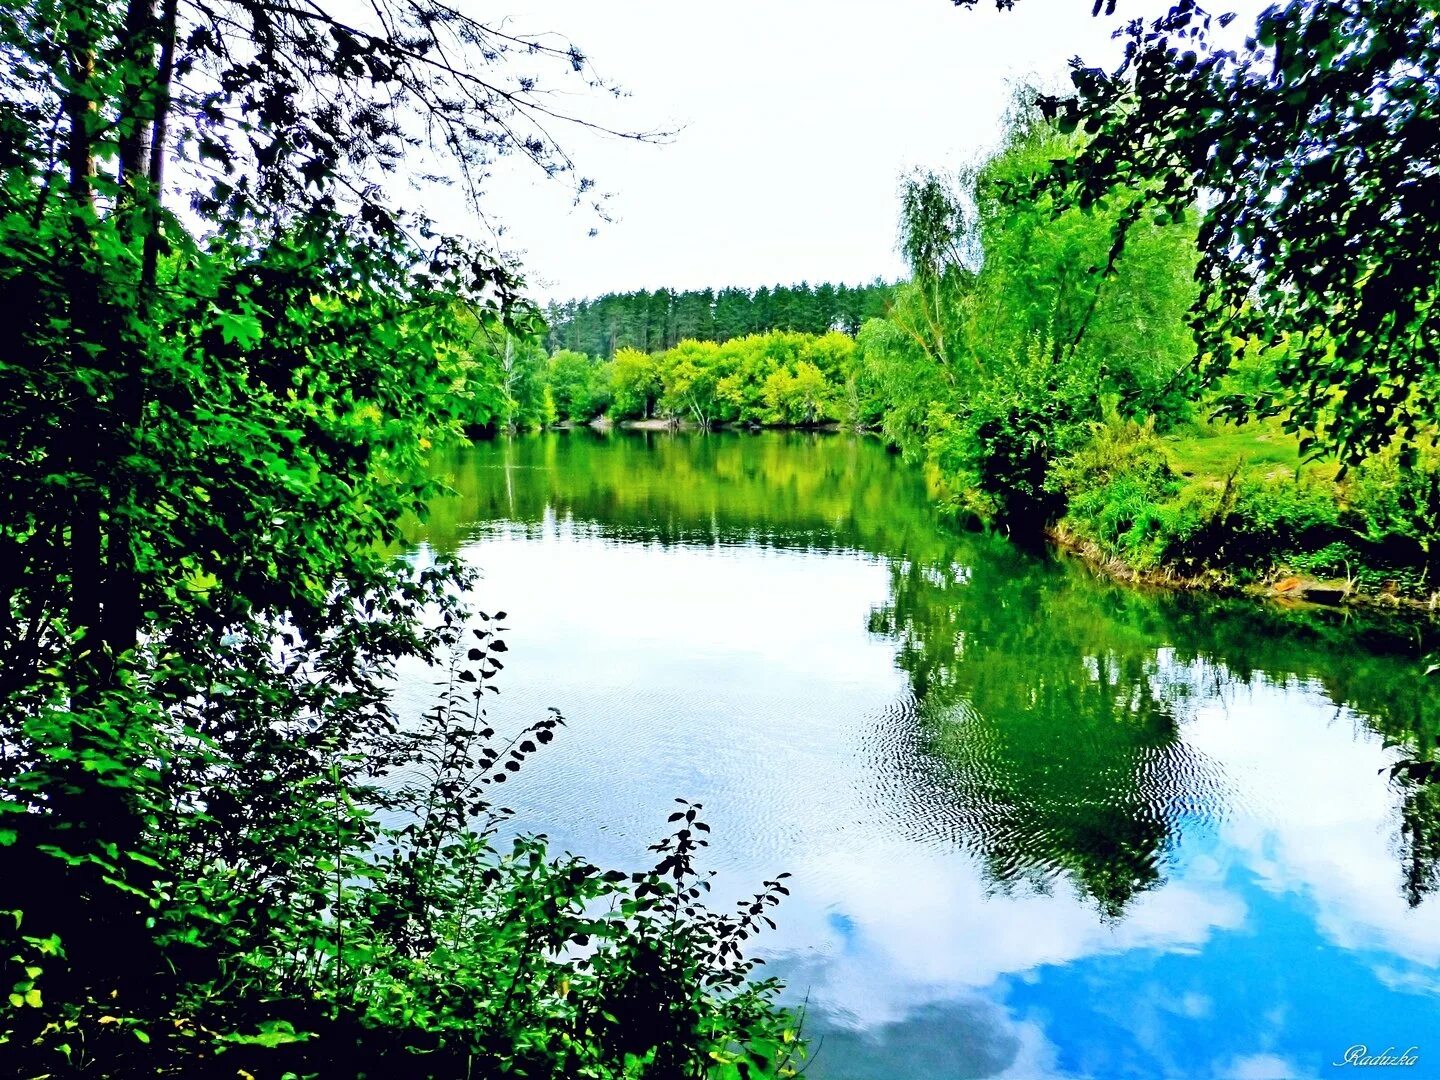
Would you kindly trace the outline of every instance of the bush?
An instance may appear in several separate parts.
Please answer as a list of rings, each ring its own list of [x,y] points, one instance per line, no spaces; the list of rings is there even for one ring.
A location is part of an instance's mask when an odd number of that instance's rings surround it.
[[[1105,425],[1096,425],[1090,441],[1054,468],[1053,484],[1067,499],[1066,524],[1079,536],[1095,543],[1102,552],[1143,570],[1167,565],[1190,575],[1213,569],[1249,574],[1282,564],[1311,573],[1332,574],[1357,559],[1345,543],[1333,486],[1316,478],[1240,478],[1238,471],[1219,488],[1182,483],[1170,467],[1163,445],[1148,422],[1142,425],[1112,417]]]
[[[1379,540],[1393,535],[1414,540],[1428,553],[1433,538],[1440,534],[1440,449],[1430,446],[1418,454],[1413,462],[1404,462],[1395,447],[1369,458],[1352,473],[1346,488],[1351,509],[1358,518],[1357,528],[1370,538]]]
[[[334,742],[335,730],[321,721],[310,746],[321,767],[289,791],[252,775],[243,750],[204,740],[178,740],[164,771],[138,770],[117,779],[137,801],[166,809],[132,851],[114,851],[96,908],[139,904],[151,928],[154,967],[127,973],[124,992],[76,995],[68,975],[75,943],[51,935],[43,908],[8,911],[11,983],[22,984],[0,1023],[4,1058],[17,1073],[218,1077],[340,1074],[363,1062],[370,1075],[643,1078],[781,1076],[800,1052],[793,1018],[775,1006],[776,983],[754,980],[741,948],[764,924],[786,889],[780,876],[728,915],[709,910],[701,900],[709,882],[695,864],[707,841],[699,806],[680,801],[651,870],[635,874],[604,870],[574,856],[552,857],[537,836],[497,841],[511,813],[493,802],[505,782],[564,726],[556,713],[500,743],[481,706],[506,647],[490,621],[471,635],[451,634],[456,650],[437,705],[416,725]],[[40,844],[44,814],[9,814],[7,868],[65,858]],[[48,778],[37,773],[20,778],[19,790],[44,790]]]
[[[1076,534],[1097,544],[1106,554],[1122,557],[1133,565],[1147,569],[1162,560],[1170,546],[1177,521],[1171,509],[1164,504],[1180,489],[1151,423],[1140,425],[1113,415],[1105,424],[1094,424],[1091,439],[1055,466],[1049,481],[1051,489],[1061,494],[1067,502],[1066,522]]]
[[[1232,557],[1252,565],[1268,558],[1293,551],[1318,550],[1341,538],[1339,526],[1340,512],[1331,483],[1313,477],[1285,478],[1248,479],[1240,483],[1229,522],[1234,536]]]
[[[1076,365],[1051,360],[1050,343],[1034,338],[1025,357],[969,384],[957,407],[932,407],[926,448],[932,464],[957,486],[959,505],[1019,535],[1034,535],[1063,514],[1065,500],[1050,477],[1052,466],[1083,444],[1101,409],[1090,378]]]

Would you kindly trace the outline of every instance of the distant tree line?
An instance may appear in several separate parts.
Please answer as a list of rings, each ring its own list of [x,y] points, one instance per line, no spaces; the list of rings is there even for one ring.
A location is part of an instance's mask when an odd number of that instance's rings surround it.
[[[632,348],[644,352],[662,352],[685,340],[721,342],[779,329],[819,335],[838,330],[853,336],[867,319],[884,316],[895,288],[879,279],[869,284],[856,286],[830,284],[740,288],[677,291],[668,289],[605,294],[598,297],[550,304],[546,310],[549,352],[570,350],[609,360],[619,348]]]
[[[608,361],[565,348],[548,357],[539,338],[510,338],[495,352],[503,352],[502,399],[493,412],[477,413],[472,430],[530,430],[562,424],[584,424],[603,416],[615,420],[659,419],[700,425],[805,426],[844,423],[859,427],[876,427],[879,408],[874,381],[858,370],[856,340],[835,330],[821,336],[789,331],[774,331],[718,342],[687,339],[668,350],[650,353],[624,346]],[[476,367],[489,372],[488,360],[480,355]]]

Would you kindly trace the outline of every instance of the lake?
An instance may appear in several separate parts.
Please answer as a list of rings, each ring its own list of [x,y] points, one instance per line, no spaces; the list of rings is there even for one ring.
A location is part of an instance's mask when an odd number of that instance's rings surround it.
[[[836,1080],[950,1080],[963,1077],[1332,1077],[1350,1046],[1418,1054],[1406,1077],[1440,1075],[1440,798],[1434,789],[1393,785],[1386,769],[1416,740],[1440,735],[1440,678],[1423,679],[1421,631],[1392,632],[1338,616],[1118,587],[1073,562],[945,525],[919,473],[870,439],[795,433],[595,433],[584,431],[483,442],[438,463],[458,495],[436,506],[413,557],[453,554],[482,570],[478,605],[508,612],[507,665],[491,715],[512,728],[558,707],[569,727],[505,789],[524,826],[603,865],[641,867],[677,796],[704,803],[718,897],[737,896],[788,870],[792,891],[757,951],[805,1010],[814,1077]],[[417,674],[403,689],[404,705],[427,701],[429,682]]]

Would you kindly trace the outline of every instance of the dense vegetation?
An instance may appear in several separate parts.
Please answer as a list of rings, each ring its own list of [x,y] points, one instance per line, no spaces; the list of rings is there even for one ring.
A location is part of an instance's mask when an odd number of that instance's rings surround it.
[[[1275,416],[1313,447],[1353,463],[1393,447],[1408,464],[1419,447],[1432,443],[1440,413],[1436,382],[1440,361],[1432,323],[1440,272],[1440,142],[1435,137],[1440,80],[1440,14],[1428,0],[1370,4],[1357,0],[1287,0],[1267,8],[1249,35],[1226,29],[1233,16],[1212,16],[1190,0],[1181,0],[1159,18],[1126,24],[1124,62],[1114,72],[1075,66],[1073,98],[1043,102],[1063,127],[1087,132],[1084,150],[1050,178],[1061,198],[1080,206],[1123,205],[1127,221],[1198,213],[1200,260],[1193,318],[1203,367],[1215,378],[1259,360],[1269,375],[1226,403],[1231,416]]]
[[[1434,307],[1437,293],[1436,14],[1427,4],[1297,0],[1271,10],[1239,52],[1210,46],[1208,18],[1190,3],[1129,31],[1132,47],[1118,73],[1076,69],[1077,99],[1018,105],[1005,146],[971,175],[914,177],[903,195],[902,244],[912,275],[903,285],[638,293],[553,308],[548,333],[505,265],[402,208],[392,184],[406,154],[472,191],[496,155],[518,153],[555,177],[570,165],[547,131],[564,120],[534,69],[597,83],[578,50],[471,20],[443,2],[381,3],[369,30],[321,7],[258,2],[24,0],[0,12],[0,294],[12,345],[0,359],[0,784],[5,996],[0,1055],[20,1075],[308,1075],[362,1060],[378,1074],[574,1077],[769,1076],[791,1069],[795,1025],[740,952],[786,889],[777,877],[727,915],[705,908],[700,807],[679,804],[649,872],[604,871],[512,826],[497,792],[564,725],[548,715],[521,732],[494,732],[483,711],[507,652],[500,621],[470,607],[476,580],[457,566],[395,559],[393,547],[439,492],[422,465],[466,430],[617,418],[871,427],[927,465],[951,506],[1019,534],[1062,533],[1136,569],[1228,578],[1298,572],[1419,596],[1432,593],[1440,499]],[[876,624],[902,641],[913,680],[975,698],[1027,689],[1003,647],[957,674],[953,640],[923,634],[930,577],[901,583]],[[1070,865],[1106,905],[1119,908],[1152,869],[1075,856]],[[398,718],[388,695],[398,664],[433,664],[437,703],[421,717]],[[1167,718],[1155,711],[1120,758],[1165,739]],[[1127,835],[1111,817],[1074,827]],[[1129,840],[1147,851],[1164,838],[1143,828]]]
[[[956,509],[1025,537],[1049,530],[1131,570],[1221,582],[1293,575],[1345,579],[1345,586],[1425,598],[1434,590],[1432,541],[1440,524],[1440,466],[1432,427],[1412,428],[1344,471],[1305,461],[1303,451],[1319,447],[1288,435],[1300,414],[1273,407],[1295,358],[1290,337],[1239,351],[1231,364],[1197,367],[1193,313],[1206,294],[1194,275],[1203,257],[1194,208],[1150,215],[1119,199],[1078,204],[1070,198],[1068,176],[1092,150],[1090,135],[1044,117],[1021,96],[1007,142],[991,160],[957,182],[926,175],[908,183],[902,206],[903,245],[913,269],[886,318],[867,322],[858,336],[858,353],[889,439],[924,460]]]
[[[853,335],[866,319],[884,314],[893,287],[878,280],[867,285],[828,284],[741,288],[640,291],[551,304],[544,310],[549,327],[547,343],[551,351],[572,350],[608,360],[622,347],[647,352],[663,352],[685,340],[722,342],[778,329],[820,335],[836,330]]]
[[[1296,436],[1289,471],[1248,468],[1243,453],[1208,475],[1182,466],[1218,456],[1202,447],[1165,445],[1163,413],[1153,429],[1111,423],[1084,455],[1046,481],[1065,502],[1067,527],[1101,552],[1140,567],[1165,567],[1194,575],[1302,571],[1423,597],[1435,592],[1433,541],[1440,527],[1440,467],[1433,312],[1440,280],[1440,175],[1435,137],[1440,55],[1434,6],[1422,2],[1373,5],[1346,0],[1289,0],[1266,9],[1251,34],[1187,0],[1157,18],[1126,23],[1124,61],[1112,71],[1075,64],[1071,98],[1039,97],[1040,108],[1078,144],[1018,191],[1112,218],[1111,258],[1098,265],[1108,280],[1121,273],[1138,229],[1195,222],[1196,293],[1188,314],[1200,407],[1245,427],[1199,433],[1235,448],[1278,433]],[[1339,459],[1340,471],[1305,466],[1324,458]]]
[[[688,339],[652,352],[622,346],[609,361],[567,348],[547,357],[537,343],[508,348],[519,360],[509,420],[517,428],[640,418],[690,423],[875,428],[914,459],[923,459],[954,510],[1025,538],[1049,532],[1126,571],[1210,583],[1343,579],[1342,590],[1425,599],[1435,590],[1432,541],[1440,527],[1440,463],[1431,426],[1410,426],[1377,450],[1349,456],[1346,470],[1312,460],[1330,447],[1315,433],[1296,439],[1300,413],[1281,409],[1297,346],[1290,331],[1240,347],[1224,366],[1211,350],[1197,356],[1196,307],[1210,302],[1197,272],[1205,258],[1199,208],[1185,206],[1141,214],[1138,199],[1084,199],[1076,195],[1076,173],[1094,152],[1092,135],[1061,119],[1046,120],[1034,94],[1017,94],[1007,139],[988,161],[958,177],[915,175],[903,188],[901,241],[912,277],[889,291],[885,313],[866,320],[854,337],[772,332],[717,343]]]
[[[1047,103],[1024,91],[1017,96],[1006,141],[988,161],[956,178],[916,175],[903,188],[901,241],[912,277],[889,291],[884,313],[865,320],[854,337],[768,332],[718,343],[687,339],[664,349],[619,348],[610,360],[566,348],[547,358],[538,344],[511,347],[524,369],[510,415],[514,427],[650,418],[690,423],[875,428],[913,458],[924,459],[953,509],[1023,537],[1048,531],[1125,570],[1193,581],[1344,579],[1344,589],[1425,598],[1434,590],[1432,540],[1440,526],[1440,466],[1431,425],[1407,426],[1379,448],[1357,456],[1322,438],[1323,417],[1284,408],[1296,349],[1311,349],[1288,330],[1250,339],[1223,366],[1211,350],[1197,354],[1197,309],[1208,303],[1200,209],[1184,204],[1142,214],[1142,193],[1104,200],[1077,195],[1077,176],[1096,152],[1092,133],[1042,114]],[[1346,470],[1312,460],[1329,448],[1346,455]],[[1290,432],[1306,422],[1315,430],[1299,441]]]
[[[506,390],[495,419],[512,430],[587,423],[604,417],[614,420],[656,420],[710,427],[723,424],[754,426],[814,426],[837,422],[858,423],[865,400],[862,374],[857,367],[854,339],[838,331],[820,335],[775,331],[719,342],[687,340],[657,354],[622,347],[609,362],[568,349],[547,357],[538,341],[511,339],[506,343]]]
[[[382,30],[360,30],[318,7],[28,2],[0,11],[0,305],[10,318],[10,347],[0,360],[0,690],[0,922],[4,935],[0,1056],[9,1075],[184,1076],[382,1075],[576,1077],[767,1076],[786,1070],[794,1026],[739,952],[786,889],[776,878],[728,915],[705,908],[700,806],[671,805],[672,833],[653,848],[654,869],[622,873],[549,852],[497,800],[508,778],[563,729],[553,714],[520,731],[493,731],[484,710],[507,653],[501,619],[473,610],[474,576],[452,563],[422,566],[392,555],[403,522],[437,494],[422,463],[466,424],[492,421],[507,399],[505,357],[486,343],[533,337],[540,326],[505,267],[398,208],[383,180],[425,123],[444,131],[460,178],[514,149],[558,175],[566,160],[543,132],[555,117],[533,70],[586,71],[577,50],[515,38],[437,4],[380,5]],[[425,661],[436,673],[436,703],[420,717],[398,717],[389,700],[398,664]],[[183,223],[160,196],[179,187],[193,203]]]

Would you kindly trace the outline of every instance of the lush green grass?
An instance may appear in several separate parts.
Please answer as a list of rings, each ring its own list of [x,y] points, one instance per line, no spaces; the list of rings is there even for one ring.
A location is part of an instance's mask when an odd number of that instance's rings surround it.
[[[1270,478],[1295,477],[1298,470],[1306,477],[1333,479],[1337,468],[1333,462],[1301,463],[1297,436],[1285,432],[1277,422],[1260,422],[1242,425],[1226,424],[1197,424],[1164,438],[1165,451],[1172,469],[1187,481],[1204,486],[1221,486],[1239,464],[1243,478]]]
[[[1136,569],[1243,582],[1299,575],[1325,580],[1342,578],[1361,591],[1424,599],[1433,593],[1434,561],[1428,539],[1436,535],[1436,506],[1440,506],[1440,469],[1426,461],[1406,472],[1391,458],[1373,458],[1352,469],[1342,483],[1336,462],[1302,462],[1298,441],[1276,424],[1192,425],[1160,438],[1150,426],[1117,419],[1095,429],[1089,441],[1054,463],[1051,482],[1067,499],[1063,525],[1069,534],[1095,546],[1099,553]]]

